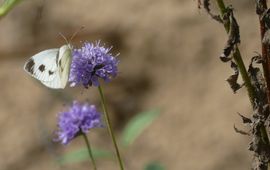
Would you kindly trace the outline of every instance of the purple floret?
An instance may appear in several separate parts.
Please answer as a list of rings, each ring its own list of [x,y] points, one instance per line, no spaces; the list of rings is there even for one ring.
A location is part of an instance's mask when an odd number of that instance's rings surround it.
[[[70,86],[82,85],[86,88],[93,85],[94,86],[99,86],[100,84],[99,79],[103,79],[106,82],[108,82],[117,75],[118,69],[117,70],[118,61],[110,52],[111,48],[107,48],[100,46],[100,44],[98,41],[96,44],[85,42],[87,43],[84,43],[83,47],[79,49],[74,49],[72,53],[72,61],[70,71],[69,82],[71,83]]]
[[[74,101],[72,106],[70,107],[68,111],[61,112],[58,117],[58,129],[56,132],[57,137],[54,141],[59,141],[64,145],[68,144],[71,140],[82,133],[86,133],[92,128],[102,127],[101,114],[101,113],[97,111],[95,106],[94,105],[82,104],[76,101]]]

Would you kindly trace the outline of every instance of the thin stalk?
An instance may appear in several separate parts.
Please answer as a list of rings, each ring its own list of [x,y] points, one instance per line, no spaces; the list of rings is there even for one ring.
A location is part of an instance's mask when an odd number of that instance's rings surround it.
[[[107,129],[112,139],[116,153],[119,164],[121,170],[124,170],[123,162],[121,158],[117,143],[113,132],[112,127],[109,116],[105,101],[104,95],[102,90],[101,86],[98,86],[99,93],[101,98],[103,111],[104,111],[105,120],[107,125]]]
[[[89,155],[90,158],[93,165],[94,170],[97,170],[96,164],[93,156],[91,148],[90,143],[85,133],[82,133],[82,135],[84,139],[87,146],[88,151]]]
[[[243,80],[247,89],[249,98],[252,105],[253,106],[254,106],[255,92],[254,88],[251,83],[249,76],[243,61],[242,58],[241,54],[237,46],[236,51],[233,55],[233,59],[234,59],[238,67]],[[217,3],[220,10],[222,16],[224,15],[226,11],[226,7],[223,1],[224,0],[216,0]],[[224,26],[225,29],[228,34],[229,32],[229,23],[225,23]]]

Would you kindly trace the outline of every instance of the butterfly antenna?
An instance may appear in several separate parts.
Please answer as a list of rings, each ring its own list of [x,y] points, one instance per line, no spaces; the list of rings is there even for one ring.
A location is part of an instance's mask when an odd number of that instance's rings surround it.
[[[68,45],[69,43],[69,42],[65,36],[60,32],[59,31],[59,35],[65,40]]]
[[[70,39],[71,42],[73,38],[80,32],[84,29],[84,26],[81,26],[78,30],[74,32]]]

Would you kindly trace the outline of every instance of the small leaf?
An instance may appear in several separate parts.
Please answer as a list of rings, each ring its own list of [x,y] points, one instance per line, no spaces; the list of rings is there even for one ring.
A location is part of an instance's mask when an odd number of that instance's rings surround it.
[[[157,162],[153,162],[149,163],[149,164],[145,166],[144,170],[165,170],[165,168]]]
[[[248,124],[252,123],[252,120],[251,119],[246,117],[239,113],[237,114],[241,117],[244,124]]]
[[[0,18],[4,16],[17,4],[21,1],[23,0],[4,0],[4,1],[0,6]]]
[[[250,134],[249,133],[239,129],[234,125],[234,129],[236,133],[238,133],[242,135],[245,135],[250,136]]]
[[[233,14],[233,10],[229,8],[228,11],[227,15],[228,15],[230,26],[229,34],[228,35],[228,39],[221,55],[220,56],[221,61],[226,62],[230,61],[231,59],[230,54],[234,52],[232,51],[235,51],[235,49],[240,42],[240,39],[239,26]]]
[[[236,81],[238,81],[239,71],[239,70],[236,64],[232,61],[231,62],[231,67],[234,71],[234,74],[233,74],[226,80],[229,84],[234,93],[238,92],[236,91],[239,90],[242,86]]]
[[[201,6],[203,6],[206,11],[212,18],[213,19],[219,22],[219,23],[223,23],[223,21],[221,17],[220,16],[220,15],[213,14],[210,8],[210,0],[203,0],[203,5],[202,2],[199,0],[198,1],[198,6],[200,10]]]
[[[249,65],[248,71],[252,86],[254,87],[256,100],[255,99],[254,105],[255,107],[253,108],[257,108],[260,110],[259,112],[263,111],[266,106],[267,108],[267,94],[266,90],[267,88],[263,74],[260,69],[259,67],[255,67],[254,64],[260,64],[265,62],[260,54],[253,56]]]
[[[89,156],[87,148],[84,148],[79,150],[73,151],[59,158],[59,160],[58,160],[60,164],[72,163],[81,162],[90,159]],[[110,152],[110,151],[98,149],[92,149],[92,151],[94,158],[113,158],[113,153]]]
[[[140,113],[130,120],[124,129],[122,136],[122,143],[126,146],[132,144],[137,137],[142,133],[144,129],[146,129],[159,114],[159,111],[155,110],[151,110],[153,111],[144,112]]]

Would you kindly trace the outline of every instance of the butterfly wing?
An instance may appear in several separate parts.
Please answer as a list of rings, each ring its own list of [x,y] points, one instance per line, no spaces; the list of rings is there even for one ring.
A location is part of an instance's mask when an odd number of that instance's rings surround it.
[[[63,87],[61,84],[61,80],[59,74],[56,74],[54,79],[51,81],[41,81],[41,83],[50,88],[55,89],[62,89],[66,86]]]
[[[64,88],[67,83],[69,76],[71,61],[72,60],[71,49],[72,48],[71,45],[67,44],[69,45],[63,45],[59,50],[58,64],[60,75],[59,73],[62,87]]]
[[[24,68],[25,71],[35,78],[39,80],[46,86],[52,88],[61,88],[63,87],[61,83],[60,74],[57,60],[59,53],[59,49],[50,49],[41,52],[37,54],[32,57],[25,63]]]

